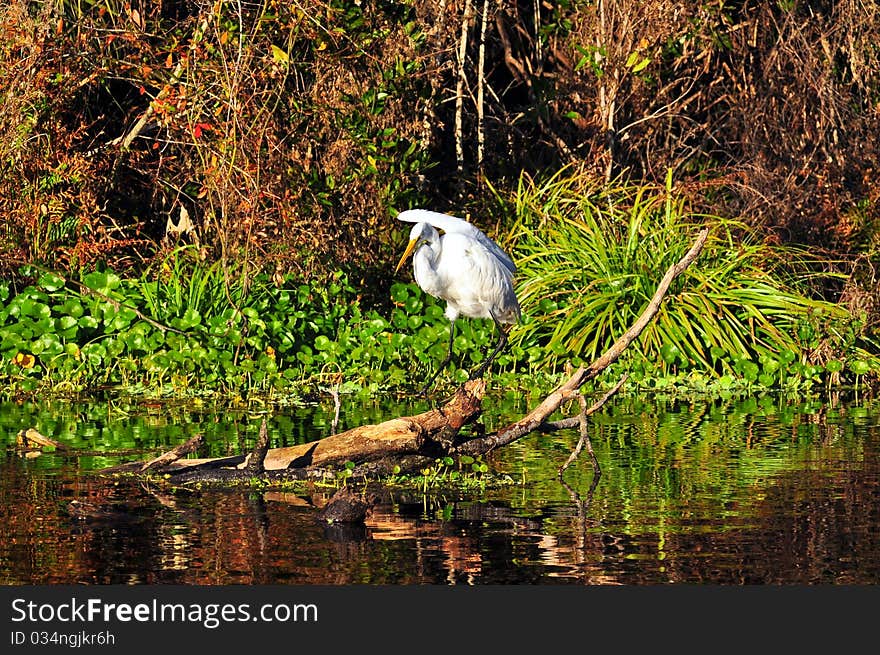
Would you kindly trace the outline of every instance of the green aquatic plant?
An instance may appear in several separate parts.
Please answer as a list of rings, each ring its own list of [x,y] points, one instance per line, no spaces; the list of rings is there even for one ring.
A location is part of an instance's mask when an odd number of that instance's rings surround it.
[[[138,278],[124,279],[111,270],[92,271],[75,280],[30,268],[23,271],[34,283],[16,291],[7,283],[0,285],[0,383],[10,392],[32,392],[38,389],[71,392],[110,388],[127,393],[173,395],[226,394],[293,396],[335,388],[345,393],[363,390],[374,392],[406,385],[416,371],[432,367],[431,353],[448,343],[448,324],[439,308],[412,284],[396,284],[390,293],[394,305],[389,314],[362,307],[357,291],[343,272],[307,283],[289,276],[279,281],[265,274],[237,275],[199,259],[194,249],[183,248]],[[456,337],[458,352],[476,357],[479,348],[491,339],[491,326],[472,326]]]

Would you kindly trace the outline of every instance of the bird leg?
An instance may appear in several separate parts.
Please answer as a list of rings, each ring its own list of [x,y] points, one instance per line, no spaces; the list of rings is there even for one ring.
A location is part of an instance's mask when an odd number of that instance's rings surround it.
[[[499,338],[496,346],[489,356],[485,358],[483,362],[477,367],[473,371],[469,372],[469,379],[475,379],[482,376],[507,342],[507,334],[504,328],[498,319],[492,316],[499,334]]]
[[[435,371],[428,380],[420,392],[423,396],[427,395],[428,390],[436,379],[441,371],[448,365],[452,358],[453,354],[453,347],[455,328],[455,322],[451,320],[450,327],[450,340],[449,340],[447,356],[439,367]]]

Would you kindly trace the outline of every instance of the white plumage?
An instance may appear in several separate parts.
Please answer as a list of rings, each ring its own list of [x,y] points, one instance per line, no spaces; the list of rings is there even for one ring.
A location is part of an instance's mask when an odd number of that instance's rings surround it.
[[[492,319],[498,328],[499,339],[495,349],[476,370],[476,374],[482,374],[508,340],[504,325],[516,324],[522,314],[513,287],[513,278],[516,268],[510,257],[494,242],[475,226],[461,218],[428,210],[414,209],[401,212],[398,216],[399,220],[413,223],[408,244],[397,266],[398,271],[409,255],[413,253],[413,270],[416,283],[427,293],[446,302],[445,315],[451,322],[449,349],[446,359],[428,383],[427,388],[439,372],[451,360],[456,318],[460,316]],[[445,232],[441,237],[437,229]]]

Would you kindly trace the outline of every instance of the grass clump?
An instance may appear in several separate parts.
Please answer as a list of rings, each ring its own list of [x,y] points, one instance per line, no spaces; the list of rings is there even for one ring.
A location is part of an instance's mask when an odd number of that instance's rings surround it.
[[[636,381],[706,374],[723,384],[739,380],[771,386],[817,381],[825,373],[850,380],[879,367],[858,317],[849,313],[844,306],[812,295],[808,284],[840,282],[841,275],[815,272],[824,264],[803,250],[792,246],[772,246],[739,221],[691,213],[686,197],[674,191],[670,176],[664,186],[608,184],[567,168],[543,181],[523,176],[510,210],[517,216],[510,243],[519,266],[519,296],[527,317],[524,325],[512,335],[513,348],[526,346],[532,359],[546,367],[558,367],[562,362],[587,363],[606,350],[643,312],[664,272],[685,254],[700,228],[709,227],[710,235],[699,258],[672,284],[658,314],[621,358]]]

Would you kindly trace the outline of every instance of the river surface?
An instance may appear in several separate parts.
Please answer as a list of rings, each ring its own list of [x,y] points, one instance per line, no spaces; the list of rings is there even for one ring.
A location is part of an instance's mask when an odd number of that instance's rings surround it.
[[[770,584],[877,584],[880,580],[880,400],[828,397],[796,399],[771,396],[688,401],[671,398],[617,397],[588,420],[591,439],[602,473],[596,479],[586,450],[559,476],[578,440],[577,431],[530,435],[491,455],[487,462],[493,483],[456,491],[402,487],[389,503],[378,505],[363,526],[324,525],[316,515],[335,489],[317,485],[303,492],[246,489],[184,490],[95,476],[99,468],[134,459],[146,459],[201,432],[207,443],[200,455],[237,454],[252,447],[263,417],[267,420],[273,447],[305,442],[329,434],[335,416],[332,402],[282,407],[224,407],[152,401],[73,402],[57,400],[0,402],[0,434],[7,444],[0,465],[0,584],[320,584],[469,585],[502,584],[631,585],[681,583],[735,585]],[[339,430],[425,409],[407,401],[346,399],[340,410]],[[486,400],[482,423],[490,431],[522,415],[537,399],[509,396]],[[75,448],[78,456],[49,454],[27,457],[16,449],[16,434],[27,427]]]

